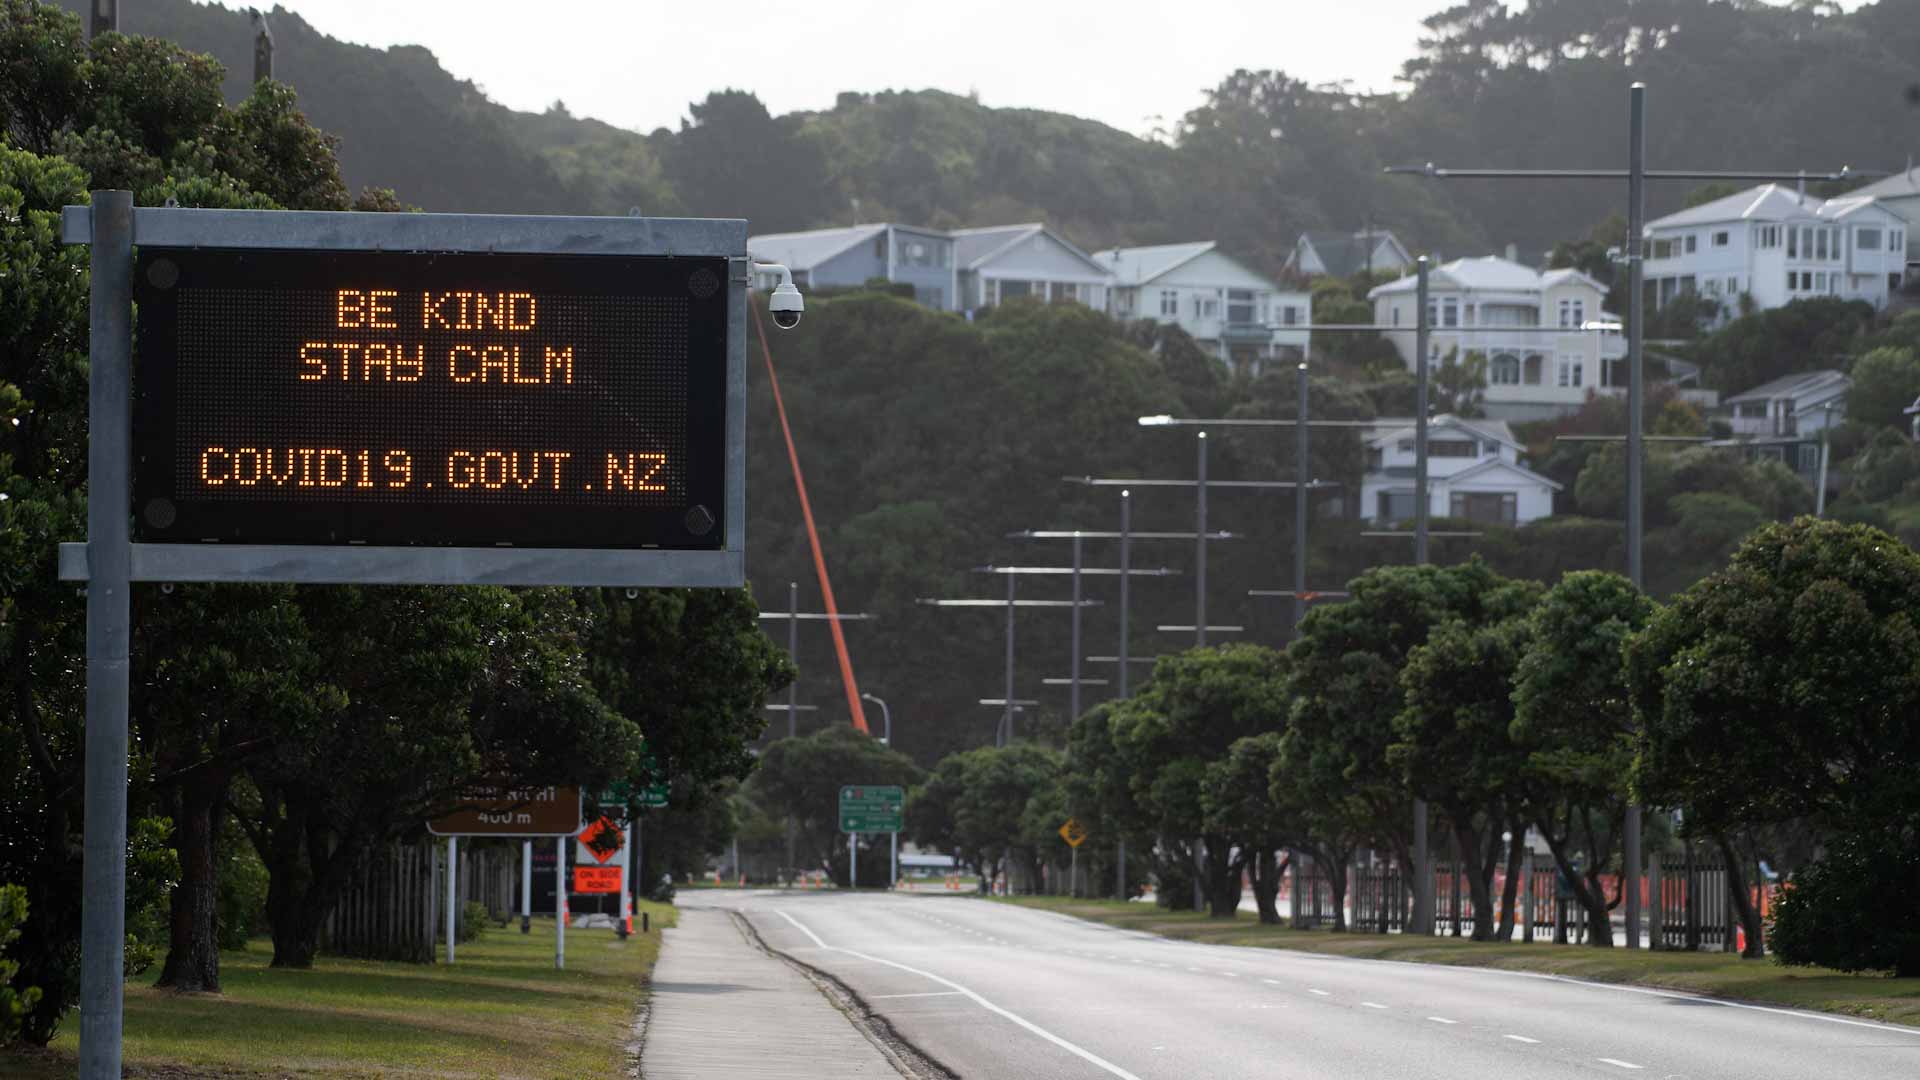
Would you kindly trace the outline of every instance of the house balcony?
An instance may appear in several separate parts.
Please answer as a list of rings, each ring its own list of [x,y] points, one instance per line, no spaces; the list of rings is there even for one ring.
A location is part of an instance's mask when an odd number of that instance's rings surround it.
[[[1221,340],[1229,346],[1238,345],[1263,346],[1281,341],[1280,333],[1284,330],[1306,331],[1307,327],[1282,327],[1278,325],[1253,322],[1227,322],[1220,325]]]

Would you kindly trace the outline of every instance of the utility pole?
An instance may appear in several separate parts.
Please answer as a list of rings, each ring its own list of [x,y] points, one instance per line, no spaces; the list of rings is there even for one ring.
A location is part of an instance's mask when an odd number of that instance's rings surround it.
[[[800,621],[829,621],[835,624],[846,621],[867,621],[874,618],[870,613],[855,613],[802,612],[799,608],[797,582],[789,582],[788,607],[784,612],[760,612],[758,616],[761,620],[784,619],[787,623],[787,652],[796,669],[795,678],[788,684],[786,704],[765,706],[770,711],[784,711],[787,716],[787,738],[797,737],[797,715],[803,711],[817,711],[817,706],[800,706],[797,701],[798,679],[798,627]],[[795,869],[797,855],[797,838],[795,822],[790,818],[786,823],[786,867],[789,873]]]
[[[958,599],[916,598],[916,603],[927,606],[949,608],[1004,608],[1006,612],[1006,630],[1004,692],[1001,698],[979,700],[982,705],[997,705],[1003,708],[1002,720],[996,730],[995,747],[1009,745],[1013,732],[1013,716],[1022,706],[1038,703],[1014,698],[1014,678],[1016,627],[1014,615],[1017,608],[1075,608],[1098,605],[1099,601],[1041,600],[1016,600],[1015,581],[1021,572],[1058,572],[1051,568],[989,567],[977,568],[982,572],[1003,573],[1007,579],[1007,596],[1006,600],[990,599]]]
[[[88,37],[90,41],[102,34],[119,31],[119,0],[92,0],[88,28]]]
[[[253,44],[254,72],[254,83],[273,79],[274,42],[265,15],[257,9],[250,9],[255,32]]]
[[[1423,254],[1417,259],[1416,324],[1415,476],[1414,480],[1415,524],[1415,565],[1425,565],[1428,561],[1429,494],[1428,455],[1428,395],[1430,334],[1429,295],[1429,258]],[[1415,881],[1413,932],[1430,936],[1434,911],[1434,883],[1429,847],[1429,813],[1426,800],[1415,797],[1413,805],[1413,874]]]

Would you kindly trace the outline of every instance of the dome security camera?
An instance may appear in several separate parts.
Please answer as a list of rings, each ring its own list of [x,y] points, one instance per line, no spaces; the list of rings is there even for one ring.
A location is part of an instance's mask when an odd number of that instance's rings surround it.
[[[755,270],[770,274],[777,271],[781,277],[779,283],[773,290],[768,301],[768,309],[776,327],[783,330],[793,329],[800,323],[804,309],[804,298],[793,283],[790,270],[786,266],[778,264],[760,263],[755,265]]]

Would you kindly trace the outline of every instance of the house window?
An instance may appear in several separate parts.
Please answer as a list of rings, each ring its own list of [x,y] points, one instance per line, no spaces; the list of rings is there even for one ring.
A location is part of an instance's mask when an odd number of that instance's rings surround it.
[[[1397,327],[1400,323],[1400,308],[1395,304],[1391,309],[1391,324]]]
[[[885,260],[887,253],[887,238],[884,232],[875,237],[873,245],[873,254],[875,258]]]
[[[1819,446],[1812,444],[1804,444],[1798,447],[1799,470],[1804,473],[1813,473],[1817,471],[1819,460]]]
[[[1878,228],[1862,228],[1857,230],[1855,238],[1856,249],[1862,251],[1879,251],[1882,247],[1882,231]]]
[[[1430,439],[1428,446],[1429,456],[1434,457],[1456,457],[1471,458],[1477,456],[1475,442],[1468,440],[1446,439]]]
[[[1827,278],[1828,276],[1826,272],[1818,272],[1813,275],[1814,279],[1813,291],[1818,292],[1823,292],[1827,291]]]
[[[1517,493],[1505,492],[1455,492],[1450,495],[1449,517],[1487,524],[1513,525],[1517,523]]]
[[[1250,324],[1255,322],[1255,298],[1252,290],[1229,289],[1227,295],[1227,303],[1228,323],[1233,324]]]
[[[1713,233],[1711,239],[1711,246],[1716,247],[1727,247],[1730,243],[1730,231],[1721,230]]]
[[[1674,253],[1674,242],[1670,237],[1652,240],[1651,251],[1651,259],[1663,259],[1671,257]]]
[[[1888,250],[1893,251],[1901,251],[1904,247],[1905,231],[1898,229],[1893,229],[1889,231],[1889,239]]]
[[[1739,277],[1731,276],[1726,279],[1726,294],[1731,297],[1739,294]]]
[[[1767,404],[1763,402],[1740,402],[1735,407],[1735,417],[1743,419],[1764,419],[1767,415]]]
[[[1572,317],[1571,300],[1563,299],[1558,302],[1558,326],[1563,329],[1573,326]]]
[[[1829,229],[1816,229],[1816,246],[1815,259],[1826,260],[1829,256]]]
[[[1134,291],[1129,289],[1115,289],[1112,295],[1116,315],[1128,315],[1132,314],[1134,302]]]
[[[1582,360],[1563,357],[1558,361],[1557,370],[1557,386],[1565,388],[1577,388],[1583,385],[1583,373],[1584,365]]]
[[[1449,297],[1442,300],[1442,314],[1441,325],[1445,327],[1457,327],[1459,323],[1459,304],[1456,298]]]
[[[1543,376],[1543,358],[1538,354],[1525,356],[1522,367],[1522,381],[1524,385],[1535,386],[1541,385]]]
[[[1707,278],[1702,284],[1702,294],[1709,297],[1714,297],[1719,294],[1720,284],[1718,279]]]
[[[1281,308],[1282,322],[1284,326],[1293,326],[1298,325],[1299,310],[1296,306],[1290,305],[1286,305]],[[1397,317],[1397,309],[1395,314]]]
[[[1493,358],[1489,371],[1489,380],[1492,385],[1520,385],[1521,371],[1519,358],[1511,354],[1498,354]]]
[[[1077,283],[1069,282],[1056,282],[1051,285],[1051,301],[1056,303],[1063,302],[1077,302],[1079,298],[1079,287]]]
[[[1401,453],[1412,453],[1414,449],[1413,439],[1399,440],[1397,446],[1397,450]]]
[[[1207,297],[1195,296],[1196,317],[1212,319],[1217,318],[1219,311],[1219,301],[1217,297]]]
[[[1406,520],[1414,516],[1415,502],[1412,492],[1389,492],[1383,491],[1378,493],[1377,510],[1377,520],[1382,523],[1395,523]]]
[[[1178,318],[1178,293],[1174,290],[1161,290],[1160,295],[1160,315],[1167,318]]]
[[[1690,254],[1696,253],[1697,248],[1697,236],[1694,234],[1688,234],[1685,238],[1685,253]]]
[[[1801,230],[1793,227],[1786,227],[1786,253],[1789,258],[1797,258],[1799,254]]]

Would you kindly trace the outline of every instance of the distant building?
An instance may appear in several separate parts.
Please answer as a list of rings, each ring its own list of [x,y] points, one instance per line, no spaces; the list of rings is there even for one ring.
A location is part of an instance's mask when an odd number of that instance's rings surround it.
[[[1722,321],[1738,315],[1743,296],[1761,311],[1819,295],[1866,301],[1878,309],[1886,307],[1890,291],[1900,288],[1907,261],[1907,220],[1870,195],[1859,193],[1823,200],[1777,184],[1765,184],[1651,221],[1644,229],[1645,284],[1647,304],[1656,311],[1689,292],[1722,303]]]
[[[958,286],[956,310],[967,311],[993,306],[1013,299],[1030,297],[1047,303],[1074,302],[1105,311],[1111,274],[1089,255],[1041,223],[963,229],[951,231]]]
[[[1311,231],[1301,234],[1283,267],[1286,271],[1304,276],[1326,275],[1347,277],[1363,272],[1400,274],[1414,267],[1414,258],[1390,231],[1364,229],[1353,233]]]
[[[1844,421],[1851,379],[1838,371],[1819,370],[1786,376],[1725,399],[1720,406],[1734,435],[1732,439],[1718,440],[1710,445],[1741,450],[1749,460],[1771,459],[1782,462],[1811,483],[1816,482],[1822,433]]]
[[[1562,485],[1519,464],[1520,447],[1505,421],[1458,418],[1446,413],[1430,420],[1428,432],[1429,515],[1516,527],[1552,514],[1554,494]],[[1415,424],[1411,418],[1379,420],[1366,437],[1368,463],[1362,484],[1360,512],[1364,519],[1386,527],[1415,517]]]
[[[1304,359],[1308,353],[1312,301],[1307,293],[1287,290],[1206,242],[1112,249],[1095,253],[1093,259],[1113,275],[1108,312],[1122,320],[1144,319],[1180,327],[1232,369],[1256,373],[1266,362],[1284,358]]]
[[[1606,291],[1596,280],[1574,269],[1540,271],[1507,259],[1488,256],[1450,261],[1429,273],[1430,364],[1436,369],[1449,358],[1485,360],[1487,387],[1482,405],[1490,417],[1515,420],[1539,419],[1576,411],[1591,393],[1623,393],[1625,380],[1615,366],[1625,356],[1625,343],[1617,329],[1617,318],[1601,310]],[[1406,329],[1385,332],[1411,370],[1416,360],[1416,279],[1408,276],[1370,290],[1375,323]]]
[[[912,285],[917,301],[937,310],[954,310],[957,291],[953,239],[941,231],[890,224],[865,225],[749,237],[748,252],[756,260],[787,265],[800,288],[859,287],[876,278]]]
[[[1916,168],[1910,159],[1907,169],[1848,193],[1849,197],[1871,197],[1880,205],[1906,221],[1904,246],[1906,282],[1920,282],[1920,255],[1915,254],[1916,231],[1920,231],[1920,168]]]

